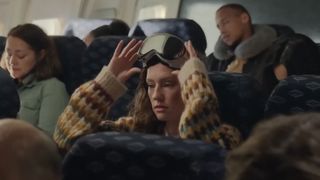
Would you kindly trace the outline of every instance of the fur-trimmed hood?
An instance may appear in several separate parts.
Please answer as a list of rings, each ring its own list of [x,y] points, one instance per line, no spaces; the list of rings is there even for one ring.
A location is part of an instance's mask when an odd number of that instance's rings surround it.
[[[254,30],[254,34],[249,38],[242,42],[233,50],[221,40],[221,35],[215,45],[214,50],[214,55],[217,59],[221,60],[225,60],[230,58],[234,56],[239,59],[248,59],[257,55],[261,52],[267,48],[271,46],[271,44],[275,41],[277,37],[277,33],[276,32],[272,27],[265,25],[255,25],[253,26]]]

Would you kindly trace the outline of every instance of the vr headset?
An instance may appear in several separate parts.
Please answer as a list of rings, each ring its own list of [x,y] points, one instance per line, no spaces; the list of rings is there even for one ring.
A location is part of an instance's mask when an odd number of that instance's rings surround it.
[[[184,45],[184,41],[178,37],[167,33],[159,33],[154,35],[153,35],[146,38],[143,42],[141,47],[138,52],[139,58],[143,65],[143,67],[147,67],[151,64],[150,60],[154,60],[155,55],[159,61],[160,60],[161,61],[170,67],[173,68],[180,69],[187,59],[185,46]]]

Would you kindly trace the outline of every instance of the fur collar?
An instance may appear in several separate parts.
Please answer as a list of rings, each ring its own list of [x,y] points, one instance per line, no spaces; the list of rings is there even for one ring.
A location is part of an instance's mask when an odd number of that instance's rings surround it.
[[[254,30],[254,34],[248,39],[247,39],[239,44],[234,50],[234,51],[223,42],[220,35],[218,40],[216,43],[214,50],[214,55],[217,59],[221,60],[225,60],[230,58],[234,56],[239,59],[248,59],[257,55],[261,52],[267,48],[271,46],[271,44],[275,41],[277,37],[277,33],[276,32],[272,27],[264,25],[255,25],[253,26]]]

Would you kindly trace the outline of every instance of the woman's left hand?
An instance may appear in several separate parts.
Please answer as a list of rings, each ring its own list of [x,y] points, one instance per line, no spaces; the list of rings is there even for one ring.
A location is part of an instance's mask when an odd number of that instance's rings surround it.
[[[194,58],[198,59],[197,53],[192,44],[190,40],[189,40],[185,42],[184,45],[187,51],[188,55],[189,56],[187,61]],[[178,75],[179,74],[179,70],[176,70],[171,73]]]
[[[189,39],[188,41],[184,43],[186,49],[189,55],[189,59],[196,58],[198,58],[197,53],[193,46],[191,41]]]

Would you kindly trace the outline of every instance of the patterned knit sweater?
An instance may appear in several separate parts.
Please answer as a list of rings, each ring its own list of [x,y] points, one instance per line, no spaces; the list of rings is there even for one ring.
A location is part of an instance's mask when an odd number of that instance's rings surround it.
[[[181,69],[178,76],[181,86],[183,103],[185,103],[185,109],[181,116],[179,127],[179,131],[181,139],[197,139],[217,143],[227,149],[231,149],[237,146],[241,141],[240,133],[237,129],[229,125],[221,123],[220,119],[217,112],[217,99],[211,83],[208,79],[205,67],[201,61],[197,59],[189,59]],[[67,152],[76,138],[91,133],[97,132],[98,127],[109,110],[113,102],[117,100],[126,90],[126,87],[116,79],[114,75],[108,70],[108,67],[104,67],[95,79],[80,86],[73,94],[68,105],[59,118],[54,135],[54,139],[60,149]],[[134,121],[132,117],[123,117],[115,121],[110,121],[110,130],[123,131],[135,131],[133,124]]]

